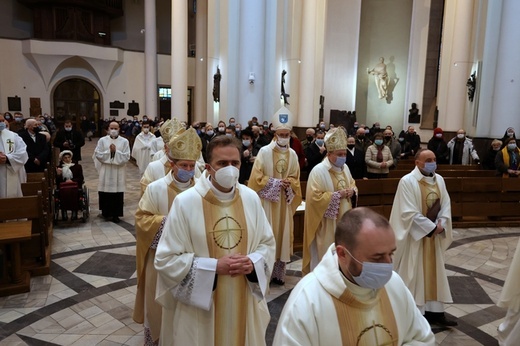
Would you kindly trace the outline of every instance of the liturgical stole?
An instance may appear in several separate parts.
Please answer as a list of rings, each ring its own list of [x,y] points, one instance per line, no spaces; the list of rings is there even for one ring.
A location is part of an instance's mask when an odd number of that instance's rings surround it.
[[[423,271],[424,279],[425,301],[437,301],[437,275],[436,266],[437,262],[436,258],[435,241],[435,236],[429,237],[422,237],[423,247]],[[421,192],[422,210],[422,214],[426,216],[429,208],[431,208],[435,201],[440,198],[440,193],[437,184],[430,184],[422,179],[419,184]]]
[[[398,344],[398,330],[391,304],[385,289],[381,288],[373,299],[367,302],[360,302],[347,288],[339,298],[331,296],[333,300],[341,333],[342,345],[353,346],[393,346]]]
[[[248,233],[243,204],[237,188],[234,198],[230,201],[219,201],[210,189],[202,200],[207,242],[210,257],[218,259],[226,255],[238,254],[247,255]],[[242,275],[233,277],[229,275],[218,275],[217,284],[214,294],[215,330],[215,345],[230,346],[242,346],[246,344],[247,295],[248,285],[246,277]]]

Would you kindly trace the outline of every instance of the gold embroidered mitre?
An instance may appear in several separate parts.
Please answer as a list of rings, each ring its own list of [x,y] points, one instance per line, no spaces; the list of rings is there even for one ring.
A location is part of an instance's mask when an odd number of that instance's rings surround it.
[[[292,130],[292,125],[294,120],[293,117],[292,113],[286,107],[282,107],[273,115],[272,119],[272,123],[274,127],[275,130],[278,130],[283,129]]]
[[[328,131],[325,137],[325,146],[328,152],[332,152],[336,150],[346,150],[347,146],[347,138],[344,130],[340,128],[336,128]]]
[[[172,118],[174,119],[169,119],[164,122],[161,126],[159,130],[164,143],[169,143],[170,140],[172,136],[178,132],[181,128],[180,124],[176,118]]]
[[[170,151],[170,154],[173,159],[184,160],[192,160],[196,161],[199,157],[201,153],[202,145],[200,138],[197,133],[195,129],[189,128],[188,130],[182,129],[178,131],[175,135],[173,135],[168,144],[168,147]]]

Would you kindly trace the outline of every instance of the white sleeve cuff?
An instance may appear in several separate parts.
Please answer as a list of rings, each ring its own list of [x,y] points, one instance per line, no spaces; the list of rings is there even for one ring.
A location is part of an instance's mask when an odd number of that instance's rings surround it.
[[[213,288],[217,265],[217,259],[211,258],[205,258],[195,257],[188,273],[181,283],[171,289],[171,292],[174,298],[183,303],[197,307],[207,311],[209,311],[212,304]]]
[[[269,285],[267,274],[267,267],[264,260],[263,256],[257,253],[252,253],[248,255],[253,264],[254,268],[258,281],[257,283],[252,282],[248,281],[249,286],[254,296],[259,300],[264,299],[267,291],[268,283]]]

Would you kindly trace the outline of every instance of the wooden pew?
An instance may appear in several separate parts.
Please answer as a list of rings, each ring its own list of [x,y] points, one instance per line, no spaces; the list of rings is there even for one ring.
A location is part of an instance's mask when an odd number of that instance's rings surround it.
[[[9,247],[10,261],[10,277],[9,281],[0,283],[0,296],[10,295],[19,293],[28,292],[30,288],[30,276],[23,266],[24,255],[23,254],[24,249],[35,240],[39,244],[37,252],[37,259],[41,261],[41,243],[41,234],[37,234],[43,227],[42,217],[43,207],[42,195],[40,191],[38,195],[34,196],[14,198],[4,198],[0,199],[0,238],[0,243],[5,248]],[[23,248],[19,247],[23,242]]]
[[[53,214],[50,213],[50,203],[48,191],[48,186],[45,178],[42,178],[40,182],[34,182],[22,183],[21,188],[24,196],[33,196],[41,194],[42,198],[41,217],[41,224],[37,225],[40,229],[33,229],[33,233],[39,234],[37,241],[35,236],[28,245],[23,248],[22,255],[26,267],[30,269],[32,275],[36,276],[49,274],[50,270],[50,262],[51,248],[53,233]],[[39,255],[35,257],[37,253]]]

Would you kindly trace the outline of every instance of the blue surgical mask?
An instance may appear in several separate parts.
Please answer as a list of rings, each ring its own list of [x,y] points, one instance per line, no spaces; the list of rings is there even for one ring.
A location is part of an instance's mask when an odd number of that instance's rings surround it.
[[[251,142],[250,140],[243,140],[242,142],[243,146],[248,147],[250,146]]]
[[[377,139],[373,142],[377,145],[378,145],[378,146],[383,144],[383,140],[381,139]]]
[[[346,157],[337,157],[337,158],[334,164],[335,164],[335,166],[339,167],[343,167],[343,166],[346,162]]]
[[[516,143],[511,143],[506,146],[509,148],[507,149],[512,151],[515,150],[517,147]]]
[[[393,271],[393,267],[392,263],[381,263],[365,262],[361,262],[352,256],[348,250],[344,248],[351,258],[362,265],[362,270],[359,276],[355,276],[351,274],[354,281],[361,287],[372,289],[379,289],[386,285],[390,279]]]
[[[6,126],[5,122],[1,121],[0,124],[0,131],[2,131],[6,129]]]
[[[324,144],[324,140],[322,139],[316,139],[316,144],[319,146],[323,146]]]
[[[430,174],[435,173],[437,166],[436,162],[425,162],[424,168],[423,169],[425,172]]]
[[[177,175],[178,179],[182,182],[186,182],[190,180],[194,176],[195,172],[194,170],[188,171],[189,170],[185,170],[179,167],[178,170]]]

